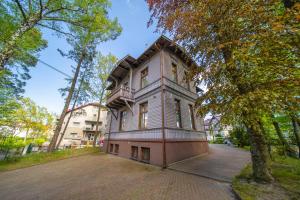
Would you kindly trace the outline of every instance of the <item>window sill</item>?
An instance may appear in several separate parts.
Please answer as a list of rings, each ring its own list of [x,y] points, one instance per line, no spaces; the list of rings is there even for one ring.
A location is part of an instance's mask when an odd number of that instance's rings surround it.
[[[142,163],[150,164],[150,159],[149,161],[145,160],[141,160]]]

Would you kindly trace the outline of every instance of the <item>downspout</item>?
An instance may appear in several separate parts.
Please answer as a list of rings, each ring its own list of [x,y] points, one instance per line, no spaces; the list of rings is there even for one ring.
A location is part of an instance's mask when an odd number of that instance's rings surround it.
[[[164,100],[164,92],[165,94],[164,83],[163,75],[164,69],[163,71],[164,63],[164,58],[163,49],[161,49],[160,58],[160,70],[161,88],[161,108],[162,116],[162,132],[163,146],[162,150],[163,162],[162,168],[166,168],[167,167],[166,158],[166,147],[165,130],[165,117]]]

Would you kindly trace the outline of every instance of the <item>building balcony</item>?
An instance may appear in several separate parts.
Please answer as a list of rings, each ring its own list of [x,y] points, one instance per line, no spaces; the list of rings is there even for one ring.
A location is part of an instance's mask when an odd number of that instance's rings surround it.
[[[111,108],[115,108],[117,109],[126,105],[126,103],[130,103],[134,102],[134,89],[131,89],[131,92],[130,89],[128,87],[124,87],[122,84],[119,88],[113,91],[112,92],[108,97],[107,100],[107,106]]]
[[[92,132],[96,131],[96,126],[92,127],[93,126],[84,126],[83,129],[83,131],[88,132]],[[98,128],[98,131],[102,130],[101,129],[100,125]]]

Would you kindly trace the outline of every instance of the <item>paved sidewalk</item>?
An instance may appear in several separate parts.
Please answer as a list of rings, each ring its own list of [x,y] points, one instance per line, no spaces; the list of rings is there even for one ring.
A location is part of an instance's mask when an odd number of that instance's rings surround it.
[[[103,200],[135,200],[157,200],[230,200],[234,198],[229,184],[220,182],[197,176],[170,170],[161,170],[160,168],[117,157],[112,155],[87,155],[69,159],[57,161],[45,164],[12,171],[0,173],[0,200],[11,200],[20,199],[24,200],[47,199],[53,199],[58,200],[62,199]]]
[[[226,182],[230,183],[232,179],[235,175],[239,174],[240,170],[248,163],[252,161],[251,160],[250,153],[246,151],[236,148],[227,146],[227,145],[212,144],[208,146],[210,150],[208,154],[202,156],[196,157],[179,162],[176,163],[170,166],[169,169],[173,170],[192,174],[200,176],[205,177],[219,181]]]

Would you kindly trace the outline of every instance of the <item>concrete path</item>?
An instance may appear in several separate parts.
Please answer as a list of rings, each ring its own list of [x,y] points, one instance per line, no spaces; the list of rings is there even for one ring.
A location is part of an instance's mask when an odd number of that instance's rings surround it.
[[[210,152],[206,155],[196,157],[175,163],[170,166],[169,169],[196,175],[212,179],[223,182],[227,182],[230,183],[233,177],[238,174],[245,165],[251,161],[250,154],[249,152],[236,148],[230,147],[226,145],[217,144],[213,144],[209,146]]]

